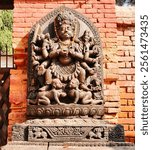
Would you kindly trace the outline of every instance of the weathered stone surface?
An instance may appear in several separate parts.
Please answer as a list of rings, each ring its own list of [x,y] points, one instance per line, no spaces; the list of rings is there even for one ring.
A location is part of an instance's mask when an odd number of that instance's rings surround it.
[[[37,150],[81,150],[103,150],[133,150],[135,149],[134,145],[129,143],[117,144],[113,144],[114,146],[113,145],[112,147],[112,143],[107,143],[103,144],[99,143],[97,144],[95,143],[91,145],[90,143],[86,144],[86,143],[77,142],[69,143],[50,143],[28,142],[9,142],[7,145],[2,147],[1,150],[30,150],[28,149]]]
[[[82,105],[78,104],[76,105],[72,104],[70,105],[50,105],[46,106],[42,105],[28,105],[27,112],[27,116],[30,118],[48,118],[65,117],[72,117],[73,119],[73,116],[79,117],[82,116],[97,117],[98,115],[98,118],[102,118],[102,117],[104,114],[104,107],[100,105],[96,105],[92,106],[88,105]]]
[[[1,150],[30,150],[28,149],[35,150],[48,150],[48,143],[43,143],[45,142],[41,143],[35,143],[29,142],[23,141],[25,142],[10,142],[5,146],[2,147]]]
[[[74,141],[81,142],[79,141],[88,142],[96,142],[94,141],[101,142],[106,142],[111,141],[120,142],[124,142],[124,130],[122,126],[121,125],[109,124],[101,120],[96,119],[92,119],[87,119],[39,119],[35,119],[26,121],[25,123],[19,124],[14,125],[13,129],[13,140],[16,141],[40,141],[40,142],[44,141],[48,142],[48,141],[52,142],[56,141],[61,142],[70,142]]]
[[[97,30],[93,24],[86,18],[82,15],[75,11],[69,8],[63,6],[56,9],[46,16],[41,19],[32,29],[30,33],[29,40],[29,48],[28,85],[28,97],[29,103],[28,107],[31,108],[30,105],[37,106],[52,106],[52,108],[57,105],[58,110],[50,113],[50,116],[70,116],[80,116],[84,113],[91,115],[90,109],[99,104],[102,107],[104,103],[103,96],[103,84],[102,61],[102,52],[100,39]],[[66,106],[70,108],[72,103],[74,109],[78,105],[88,107],[87,105],[91,105],[90,106],[89,110],[79,111],[78,114],[73,111],[75,110],[64,110]],[[41,109],[34,112],[34,108],[27,112],[29,116],[33,114],[39,117],[40,113],[42,113],[42,109],[38,108]],[[46,113],[43,113],[42,118],[46,117]],[[101,111],[102,114],[105,111]]]

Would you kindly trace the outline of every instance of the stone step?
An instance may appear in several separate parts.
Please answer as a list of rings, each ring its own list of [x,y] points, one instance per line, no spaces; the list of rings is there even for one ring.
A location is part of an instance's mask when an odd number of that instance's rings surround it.
[[[133,144],[131,143],[122,143],[118,144],[117,142],[114,146],[114,142],[112,147],[112,144],[108,145],[108,143],[98,144],[98,146],[93,145],[88,145],[81,143],[54,143],[54,146],[52,143],[42,142],[43,143],[35,142],[9,142],[7,145],[2,147],[1,150],[30,150],[28,149],[37,150],[134,150],[135,148]]]

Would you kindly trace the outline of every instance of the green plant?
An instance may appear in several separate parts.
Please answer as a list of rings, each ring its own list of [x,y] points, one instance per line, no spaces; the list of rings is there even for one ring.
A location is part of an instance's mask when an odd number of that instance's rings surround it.
[[[1,10],[0,13],[0,50],[3,50],[1,51],[6,52],[6,48],[8,49],[8,53],[11,53],[12,51],[12,30],[13,18],[12,11],[10,10]]]

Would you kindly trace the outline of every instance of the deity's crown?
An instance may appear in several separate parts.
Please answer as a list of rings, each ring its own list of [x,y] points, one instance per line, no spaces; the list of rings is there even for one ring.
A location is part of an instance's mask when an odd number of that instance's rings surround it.
[[[69,24],[74,27],[75,27],[76,23],[76,19],[73,13],[67,10],[61,10],[57,16],[56,15],[55,22],[55,26],[58,27],[65,23],[68,24]]]

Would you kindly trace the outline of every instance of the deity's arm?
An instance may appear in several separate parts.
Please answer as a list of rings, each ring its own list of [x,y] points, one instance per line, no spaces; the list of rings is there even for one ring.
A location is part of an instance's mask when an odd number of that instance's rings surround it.
[[[72,51],[70,51],[71,56],[77,59],[82,60],[83,60],[84,56],[80,53],[79,52],[75,52],[73,49]]]
[[[41,66],[44,66],[44,68],[47,68],[49,65],[51,61],[52,60],[46,60],[42,62]]]
[[[77,88],[75,92],[75,97],[74,104],[77,104],[79,100],[79,90]]]
[[[47,49],[48,43],[45,39],[42,46],[42,56],[45,58],[47,58],[49,54],[48,53]]]
[[[59,92],[56,90],[54,89],[52,90],[54,98],[58,104],[62,104],[61,103],[59,99]]]
[[[53,48],[49,54],[49,57],[52,58],[56,58],[59,54],[59,50],[54,49]]]

